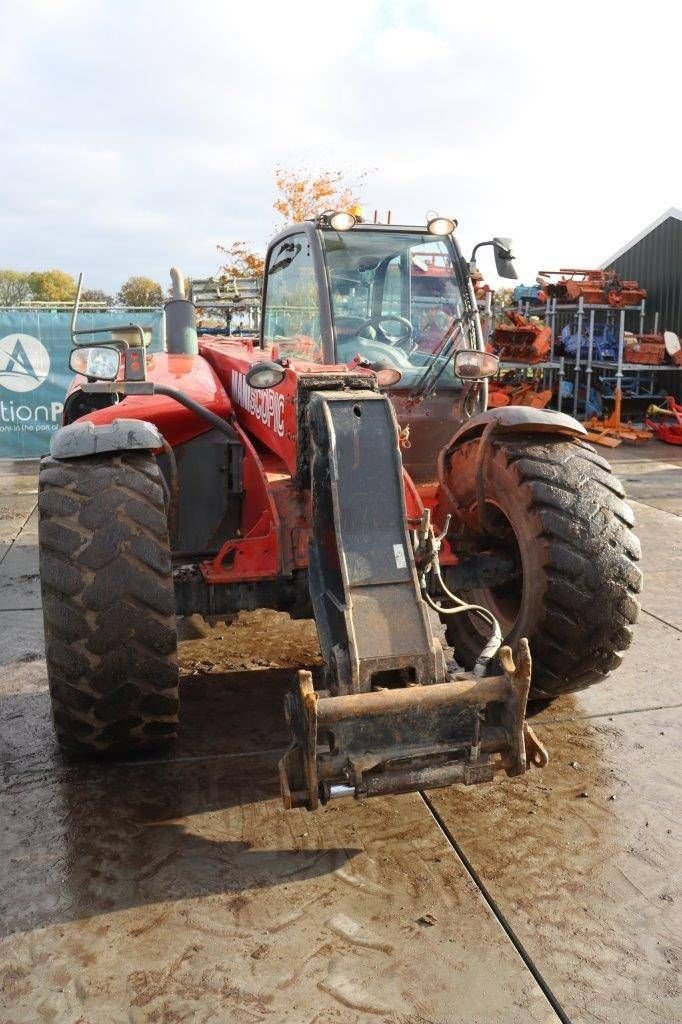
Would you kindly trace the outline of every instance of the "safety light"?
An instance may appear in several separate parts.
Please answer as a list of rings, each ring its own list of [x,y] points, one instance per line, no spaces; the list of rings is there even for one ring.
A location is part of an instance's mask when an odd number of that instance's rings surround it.
[[[247,371],[245,378],[248,385],[255,389],[264,389],[276,386],[282,381],[285,375],[285,369],[280,365],[276,363],[268,361],[256,363]]]
[[[428,232],[434,235],[443,236],[450,234],[455,230],[457,223],[454,219],[444,217],[440,217],[436,215],[430,217],[427,213],[427,228]]]
[[[103,346],[83,347],[74,348],[70,354],[69,365],[73,371],[89,378],[104,380],[114,380],[118,375],[120,368],[120,349]]]
[[[352,212],[346,211],[335,211],[329,215],[329,224],[334,230],[341,231],[345,231],[350,229],[356,224],[358,219]]]

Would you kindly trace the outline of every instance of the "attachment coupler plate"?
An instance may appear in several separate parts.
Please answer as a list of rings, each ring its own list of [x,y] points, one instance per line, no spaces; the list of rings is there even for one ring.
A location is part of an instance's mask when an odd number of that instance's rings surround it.
[[[499,651],[504,675],[483,679],[464,672],[443,683],[379,689],[368,692],[336,696],[314,690],[311,672],[299,671],[297,687],[286,696],[285,711],[294,741],[279,765],[281,790],[285,808],[304,807],[312,811],[332,798],[343,796],[365,797],[408,792],[460,783],[467,785],[490,781],[499,769],[511,776],[523,774],[531,765],[545,767],[549,756],[524,719],[531,675],[531,660],[527,640],[522,639],[514,662],[508,646]]]

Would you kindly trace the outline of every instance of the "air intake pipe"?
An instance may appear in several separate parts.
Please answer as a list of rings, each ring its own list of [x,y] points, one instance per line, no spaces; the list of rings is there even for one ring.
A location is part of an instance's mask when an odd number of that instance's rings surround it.
[[[179,354],[198,355],[198,348],[195,307],[193,303],[186,298],[184,276],[178,268],[172,267],[170,271],[172,285],[171,297],[165,304],[166,334],[166,350],[172,354]]]

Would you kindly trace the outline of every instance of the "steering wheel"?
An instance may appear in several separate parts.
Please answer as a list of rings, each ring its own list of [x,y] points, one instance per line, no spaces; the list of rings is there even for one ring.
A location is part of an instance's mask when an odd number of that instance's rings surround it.
[[[360,326],[356,330],[356,334],[360,334],[369,327],[373,327],[380,335],[385,344],[393,347],[397,346],[401,346],[405,347],[411,343],[413,338],[413,328],[411,322],[405,317],[395,314],[375,314],[370,317]],[[397,335],[391,335],[380,325],[386,321],[393,321],[399,323],[404,328],[403,332]]]

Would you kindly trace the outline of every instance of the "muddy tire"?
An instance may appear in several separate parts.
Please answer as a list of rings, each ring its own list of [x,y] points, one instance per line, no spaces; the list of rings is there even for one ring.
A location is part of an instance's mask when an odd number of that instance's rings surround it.
[[[632,639],[632,628],[638,617],[641,574],[636,564],[640,557],[640,545],[633,531],[634,515],[624,499],[624,490],[605,460],[585,443],[554,436],[518,436],[491,441],[484,468],[486,505],[499,539],[477,534],[475,464],[479,440],[468,441],[452,456],[447,483],[460,508],[473,513],[461,550],[467,553],[491,549],[504,556],[515,553],[517,577],[502,587],[475,590],[459,595],[490,608],[498,615],[507,641],[513,646],[522,635],[529,639],[533,661],[533,698],[547,699],[600,682],[618,667]],[[481,621],[465,614],[447,618],[447,636],[459,662],[470,669],[482,646]]]
[[[167,743],[176,735],[179,711],[176,624],[169,540],[160,474],[154,457],[143,450],[60,461],[49,457],[42,460],[39,485],[39,553],[47,666],[54,724],[59,744],[73,753],[96,754],[147,750]]]

